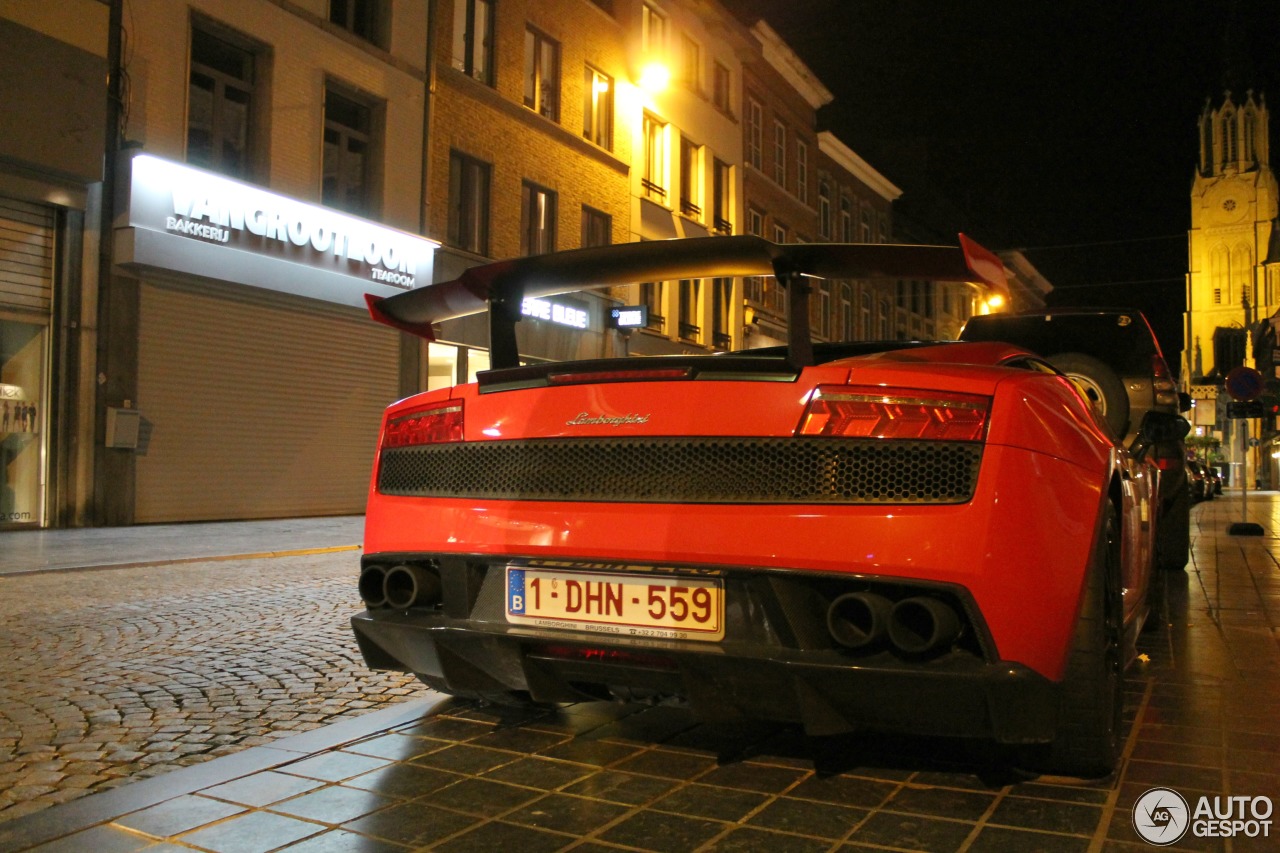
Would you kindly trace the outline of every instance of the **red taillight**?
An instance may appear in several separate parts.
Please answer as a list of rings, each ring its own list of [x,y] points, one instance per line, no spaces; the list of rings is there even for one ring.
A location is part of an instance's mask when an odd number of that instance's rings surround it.
[[[984,437],[991,399],[982,396],[944,392],[923,392],[912,389],[821,387],[814,393],[797,431],[799,435],[862,438],[911,439],[957,441],[981,441]]]
[[[540,645],[530,648],[533,654],[566,660],[645,667],[646,668],[675,670],[676,662],[669,657],[647,653],[608,649],[588,648],[558,645]]]
[[[461,401],[453,401],[433,407],[396,416],[388,420],[383,432],[382,447],[389,448],[448,442],[463,441],[463,409]]]

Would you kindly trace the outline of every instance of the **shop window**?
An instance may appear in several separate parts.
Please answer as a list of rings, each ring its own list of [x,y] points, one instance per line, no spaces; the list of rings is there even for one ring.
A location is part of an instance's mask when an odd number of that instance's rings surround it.
[[[475,79],[490,86],[494,86],[494,4],[493,0],[455,0],[452,63],[454,68]]]
[[[702,146],[683,136],[681,140],[680,185],[680,205],[681,213],[695,220],[700,220],[702,215],[702,169],[703,151]]]
[[[192,30],[187,129],[187,161],[193,165],[241,178],[251,177],[254,136],[254,118],[258,56],[248,48],[197,26]]]
[[[491,361],[489,352],[484,350],[469,348],[466,350],[467,360],[467,377],[466,382],[471,383],[477,381],[478,373],[491,369]]]
[[[448,233],[447,238],[450,245],[480,255],[488,254],[489,232],[489,207],[491,168],[488,164],[455,151],[450,154],[450,183]]]
[[[325,205],[366,217],[376,217],[378,211],[374,199],[372,175],[373,155],[373,109],[367,104],[347,96],[331,87],[326,87],[324,110],[323,173],[322,201]]]
[[[329,9],[329,21],[369,42],[379,46],[384,46],[383,33],[384,0],[330,0]]]
[[[722,112],[728,115],[732,115],[732,78],[731,71],[717,60],[713,65],[713,85],[712,96],[714,106]]]
[[[560,45],[530,26],[525,33],[524,105],[552,121],[559,121],[560,58]]]
[[[584,84],[584,116],[583,137],[606,150],[612,150],[613,140],[614,84],[612,78],[590,66],[586,66]]]
[[[713,217],[712,226],[716,232],[730,236],[733,232],[732,209],[732,189],[733,185],[732,166],[718,159],[713,159]]]
[[[643,165],[642,186],[645,197],[665,203],[667,195],[666,184],[666,124],[649,114],[644,113],[643,124],[644,159]]]
[[[41,524],[43,520],[44,490],[42,469],[45,447],[41,437],[46,423],[45,399],[46,327],[42,324],[0,319],[0,527]]]
[[[556,236],[556,193],[526,181],[522,185],[521,230],[521,252],[525,255],[533,255],[544,254],[555,250]]]
[[[612,241],[612,217],[600,211],[584,205],[582,209],[582,229],[581,244],[584,248],[610,245]]]

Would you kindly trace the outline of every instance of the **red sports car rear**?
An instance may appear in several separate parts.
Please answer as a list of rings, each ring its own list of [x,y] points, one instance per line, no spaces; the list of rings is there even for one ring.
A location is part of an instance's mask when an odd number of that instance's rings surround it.
[[[681,700],[706,719],[762,718],[795,721],[814,734],[868,727],[1046,745],[1056,769],[1087,774],[1109,770],[1118,743],[1121,672],[1130,635],[1142,619],[1153,532],[1151,467],[1126,453],[1070,381],[1032,354],[1005,344],[808,344],[807,332],[783,351],[498,367],[472,384],[410,397],[387,409],[370,491],[359,589],[367,608],[352,623],[369,666],[407,671],[449,693],[504,701]],[[758,275],[758,252],[780,273],[870,275],[843,247],[779,247],[749,238],[713,238],[716,269]],[[583,273],[582,253],[564,253],[564,267],[583,279],[652,274],[631,247],[617,270],[595,249],[596,272]],[[426,314],[375,304],[375,317],[418,329],[440,315],[441,295]],[[511,273],[510,261],[501,274],[477,273],[466,289],[498,303]],[[982,275],[971,257],[955,276]],[[725,259],[731,241],[751,259]],[[543,277],[557,255],[535,261]]]

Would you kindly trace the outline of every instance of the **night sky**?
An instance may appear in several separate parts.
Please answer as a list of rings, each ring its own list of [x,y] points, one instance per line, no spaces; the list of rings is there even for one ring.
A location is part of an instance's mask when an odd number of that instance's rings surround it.
[[[1229,87],[1240,104],[1247,89],[1272,95],[1271,110],[1280,105],[1280,1],[1261,0],[1112,0],[724,0],[747,23],[763,16],[836,96],[819,114],[819,128],[832,131],[902,190],[899,213],[930,221],[943,241],[962,230],[994,249],[1021,248],[1056,288],[1050,304],[1140,307],[1150,316],[1175,371],[1178,357],[1192,179],[1198,155],[1197,120],[1208,98],[1217,106]]]

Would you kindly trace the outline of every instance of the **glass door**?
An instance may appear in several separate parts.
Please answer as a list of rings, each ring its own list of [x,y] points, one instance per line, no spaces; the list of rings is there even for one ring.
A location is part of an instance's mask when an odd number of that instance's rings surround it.
[[[0,528],[44,525],[45,441],[47,418],[47,398],[45,382],[47,355],[47,330],[44,324],[25,322],[0,317]]]

